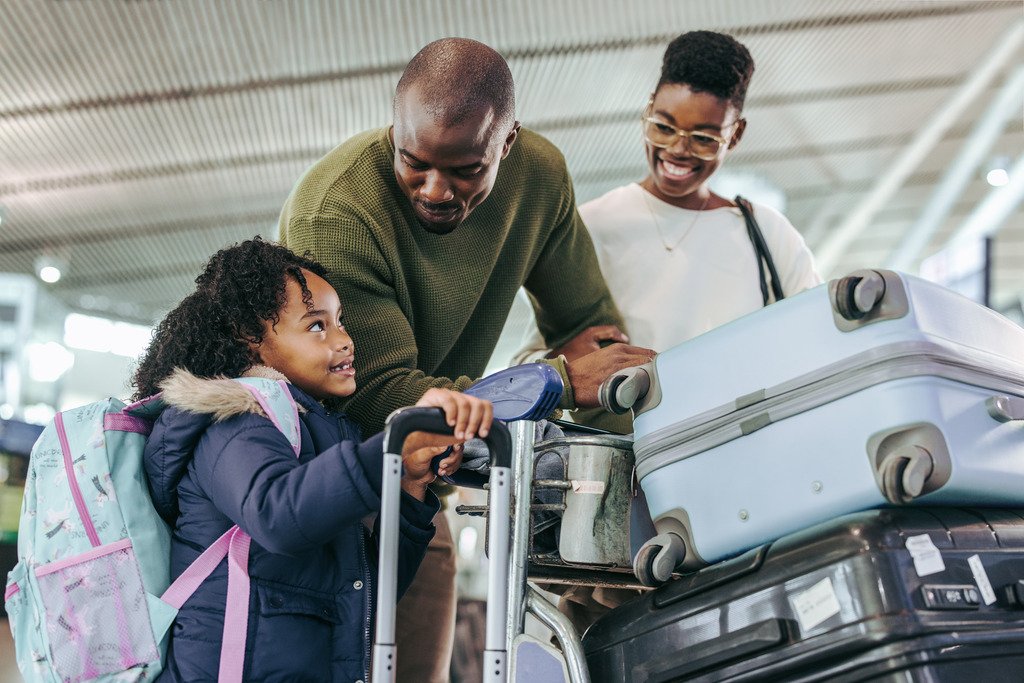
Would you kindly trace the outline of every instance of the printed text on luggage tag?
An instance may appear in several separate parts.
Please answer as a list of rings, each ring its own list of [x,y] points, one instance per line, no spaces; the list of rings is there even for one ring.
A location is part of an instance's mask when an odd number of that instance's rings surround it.
[[[806,632],[825,621],[832,616],[840,612],[840,605],[837,598],[830,577],[826,577],[807,590],[794,596],[791,600],[802,631]]]
[[[913,558],[916,572],[920,578],[922,577],[944,571],[945,566],[941,555],[928,534],[907,537],[906,547]]]

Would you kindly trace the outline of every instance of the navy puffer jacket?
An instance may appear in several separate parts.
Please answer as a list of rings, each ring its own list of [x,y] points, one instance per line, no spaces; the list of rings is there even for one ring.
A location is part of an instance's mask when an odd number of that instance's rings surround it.
[[[253,681],[367,681],[372,636],[376,571],[376,536],[367,526],[379,510],[382,469],[382,435],[360,442],[357,427],[343,416],[328,412],[318,402],[290,384],[290,390],[300,408],[301,450],[298,459],[286,438],[261,412],[249,393],[233,380],[204,380],[179,372],[165,386],[164,399],[170,406],[158,417],[145,449],[145,465],[155,506],[173,528],[171,574],[175,578],[234,523],[252,537],[249,565],[251,584],[244,678]],[[167,665],[160,681],[216,681],[227,591],[227,561],[223,562],[184,605],[173,624]],[[399,592],[410,583],[434,532],[431,520],[440,505],[430,492],[425,503],[402,493],[399,559]]]

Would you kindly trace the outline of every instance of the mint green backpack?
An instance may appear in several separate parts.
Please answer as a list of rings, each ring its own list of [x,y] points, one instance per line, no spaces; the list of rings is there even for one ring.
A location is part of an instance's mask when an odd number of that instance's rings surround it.
[[[36,441],[31,456],[18,534],[18,562],[6,581],[5,602],[14,638],[18,666],[26,681],[53,682],[151,680],[161,672],[169,628],[180,607],[226,555],[230,557],[229,590],[220,680],[241,680],[248,602],[248,536],[235,526],[204,552],[171,586],[169,579],[170,531],[152,505],[142,460],[146,437],[163,404],[159,395],[128,406],[114,398],[58,413]],[[297,408],[285,382],[266,379],[239,379],[254,396],[265,413],[286,436],[298,456],[300,441]]]

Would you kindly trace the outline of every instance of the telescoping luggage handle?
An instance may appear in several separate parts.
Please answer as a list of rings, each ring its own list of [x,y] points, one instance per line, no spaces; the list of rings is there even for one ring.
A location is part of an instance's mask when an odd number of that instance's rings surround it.
[[[397,596],[397,567],[401,465],[401,452],[406,438],[416,430],[440,434],[452,434],[453,430],[446,422],[443,411],[438,408],[413,407],[395,410],[385,422],[384,459],[379,527],[380,538],[377,611],[372,679],[376,683],[394,682],[396,678],[395,620]],[[506,677],[507,653],[505,646],[505,629],[507,602],[505,579],[508,569],[511,496],[511,439],[507,428],[502,422],[494,421],[484,441],[489,451],[491,468],[489,498],[490,508],[488,538],[490,554],[488,565],[488,599],[486,622],[483,680],[488,683],[504,682]]]

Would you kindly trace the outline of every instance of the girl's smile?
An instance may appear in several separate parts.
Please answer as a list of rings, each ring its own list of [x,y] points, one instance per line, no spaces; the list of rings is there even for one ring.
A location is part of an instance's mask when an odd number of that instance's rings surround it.
[[[344,326],[340,300],[332,286],[320,276],[304,269],[302,271],[309,297],[304,301],[302,288],[297,280],[289,277],[286,287],[286,302],[279,312],[279,319],[276,324],[266,321],[264,340],[254,348],[263,363],[281,372],[295,385],[316,399],[350,396],[356,389],[354,344]]]

